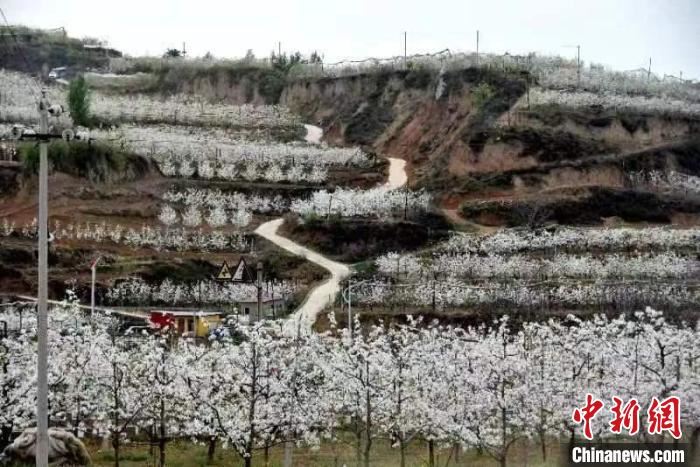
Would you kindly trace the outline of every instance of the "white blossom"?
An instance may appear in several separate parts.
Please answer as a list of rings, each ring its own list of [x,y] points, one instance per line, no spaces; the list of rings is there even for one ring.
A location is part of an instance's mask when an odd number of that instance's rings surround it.
[[[159,220],[168,227],[177,223],[178,221],[178,216],[176,211],[172,207],[168,205],[164,205],[162,208],[160,213],[158,217]]]

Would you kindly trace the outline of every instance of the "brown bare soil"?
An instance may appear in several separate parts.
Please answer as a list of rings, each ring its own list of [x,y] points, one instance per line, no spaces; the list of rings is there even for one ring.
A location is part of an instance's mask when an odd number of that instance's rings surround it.
[[[528,108],[524,98],[524,76],[463,70],[445,76],[445,92],[436,99],[435,91],[439,77],[435,74],[417,78],[418,72],[398,72],[333,79],[303,80],[288,86],[282,96],[282,101],[325,128],[327,140],[340,144],[363,144],[382,154],[407,160],[409,169],[409,187],[425,187],[435,194],[436,203],[456,227],[463,228],[466,223],[457,210],[462,203],[494,200],[545,200],[553,193],[581,188],[592,189],[597,187],[619,190],[635,190],[628,182],[629,173],[674,170],[693,175],[700,174],[699,169],[679,160],[700,160],[700,145],[694,143],[700,134],[700,120],[609,111],[596,108],[572,110],[550,106]],[[675,210],[667,216],[671,223],[693,224],[697,218],[694,214]],[[473,90],[484,82],[496,90],[486,102],[476,103]],[[496,216],[484,212],[469,222],[497,223]],[[687,155],[679,156],[676,147],[684,144]]]
[[[275,185],[268,187],[258,184],[169,179],[162,176],[155,170],[150,170],[134,180],[115,183],[97,182],[60,172],[53,172],[49,179],[49,230],[54,231],[57,226],[95,224],[119,225],[139,229],[142,225],[159,226],[157,218],[164,193],[173,188],[199,187],[256,192],[270,188],[269,193],[290,196],[301,196],[316,188],[309,186]],[[50,294],[52,298],[61,299],[67,286],[75,287],[81,297],[87,300],[90,278],[89,263],[99,255],[103,257],[98,276],[98,299],[110,284],[125,277],[138,276],[150,281],[159,282],[165,279],[192,281],[211,278],[225,259],[230,264],[236,264],[242,254],[234,252],[208,252],[155,250],[148,248],[135,248],[110,242],[97,243],[92,241],[69,239],[57,239],[50,246]],[[36,240],[15,235],[8,237],[0,237],[0,293],[36,295]],[[285,253],[262,239],[257,239],[254,253],[245,255],[249,262],[263,261],[267,272],[276,278],[300,283],[301,289],[298,299],[302,298],[309,285],[325,277],[324,270],[304,260]],[[37,178],[16,167],[12,176],[18,185],[9,196],[0,196],[0,219],[6,219],[20,228],[31,223],[37,217]],[[344,177],[348,183],[354,183],[359,176],[350,169],[337,170],[336,178]],[[251,231],[266,218],[255,216],[247,231]],[[368,177],[372,176],[371,169],[367,169]],[[223,230],[233,230],[232,225]],[[380,160],[377,167],[384,167]]]

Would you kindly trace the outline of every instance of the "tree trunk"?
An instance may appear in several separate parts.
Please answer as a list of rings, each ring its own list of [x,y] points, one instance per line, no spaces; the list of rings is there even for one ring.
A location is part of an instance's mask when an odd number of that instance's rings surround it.
[[[368,435],[366,441],[365,445],[363,461],[364,467],[370,467],[370,453],[372,441],[370,435]]]
[[[435,467],[435,460],[434,445],[434,441],[429,439],[428,444],[428,463],[429,467]]]
[[[502,454],[500,460],[500,467],[506,467],[507,447],[507,413],[505,407],[501,408],[502,434]],[[504,387],[502,384],[501,395],[503,397],[505,396]]]
[[[152,460],[153,462],[153,466],[155,467],[156,463],[155,444],[156,437],[156,433],[155,422],[149,427],[149,461]]]
[[[400,467],[405,467],[406,447],[406,443],[404,439],[400,437],[399,441],[400,445]]]
[[[12,442],[12,425],[3,425],[0,431],[0,453],[7,446]]]
[[[159,466],[161,467],[165,467],[165,449],[166,445],[165,438],[163,437],[159,437]]]
[[[575,441],[575,432],[574,430],[570,428],[570,435],[568,443],[568,452],[571,453],[573,449]]]
[[[700,427],[696,427],[691,433],[690,438],[690,453],[691,459],[695,459],[694,458],[697,453],[698,443],[699,438],[700,440]]]
[[[212,464],[214,460],[214,457],[216,448],[216,444],[217,442],[216,437],[211,437],[208,442],[207,458],[207,462],[208,464]]]
[[[165,415],[165,406],[164,401],[165,400],[161,399],[160,410],[160,422],[159,445],[159,463],[160,467],[165,467],[165,458],[166,438],[165,421],[164,423]]]
[[[113,432],[112,435],[112,445],[114,452],[115,459],[114,460],[114,465],[115,467],[119,467],[120,463],[119,464],[120,454],[120,445],[119,434]]]
[[[546,463],[547,457],[546,446],[546,442],[545,435],[541,433],[540,437],[541,449],[543,463],[547,464]]]
[[[251,361],[252,369],[252,383],[249,403],[248,424],[248,439],[246,445],[245,467],[252,467],[252,462],[253,450],[255,446],[256,433],[255,416],[256,412],[257,384],[258,367],[257,352],[255,344],[253,344],[252,347]]]
[[[264,460],[264,465],[265,467],[269,467],[269,445],[266,444],[264,448],[264,454],[263,452]]]
[[[292,441],[286,441],[284,445],[284,454],[283,467],[292,467],[293,461],[293,450],[294,446]]]
[[[119,427],[120,421],[119,412],[120,408],[119,389],[120,384],[117,371],[118,370],[117,366],[114,362],[112,365],[113,375],[112,377],[113,415],[114,428]],[[115,457],[114,464],[115,467],[119,467],[119,447],[120,449],[119,431],[112,431],[111,433],[114,452]]]
[[[73,432],[74,436],[78,437],[79,433],[80,417],[80,410],[81,400],[79,396],[77,399],[77,405],[76,416],[74,422],[74,427]]]
[[[370,396],[369,389],[367,389],[365,395],[366,424],[365,429],[365,438],[364,461],[364,467],[370,467],[370,452],[372,444],[372,417],[371,419],[372,409]],[[365,361],[366,370],[366,374],[369,375],[369,363]]]
[[[505,452],[499,459],[499,466],[502,467],[507,467],[507,462]]]

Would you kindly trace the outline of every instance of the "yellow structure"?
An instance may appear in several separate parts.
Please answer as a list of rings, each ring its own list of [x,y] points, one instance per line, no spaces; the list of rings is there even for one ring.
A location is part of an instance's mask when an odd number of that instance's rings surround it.
[[[195,317],[195,337],[207,337],[211,330],[218,328],[221,324],[221,316],[217,314],[218,315],[203,316],[199,316]]]
[[[154,315],[160,316],[160,322],[169,321],[177,334],[186,336],[207,337],[211,330],[218,328],[222,323],[222,315],[218,312],[209,312],[196,310],[190,311],[172,311],[160,310],[151,313],[152,321]]]

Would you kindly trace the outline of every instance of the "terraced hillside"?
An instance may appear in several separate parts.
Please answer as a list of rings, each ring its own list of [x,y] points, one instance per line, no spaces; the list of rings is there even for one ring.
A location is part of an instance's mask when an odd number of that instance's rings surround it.
[[[584,80],[580,88],[564,79],[542,78],[519,69],[501,71],[482,67],[451,71],[412,70],[303,81],[289,86],[282,100],[326,129],[329,139],[342,143],[368,145],[379,152],[408,160],[410,186],[440,193],[438,204],[458,224],[466,220],[487,226],[523,225],[536,219],[538,223],[597,224],[608,222],[656,222],[682,225],[697,224],[700,138],[700,93],[696,86],[668,84],[664,90],[643,86],[640,79],[628,78],[629,88],[598,88]]]

